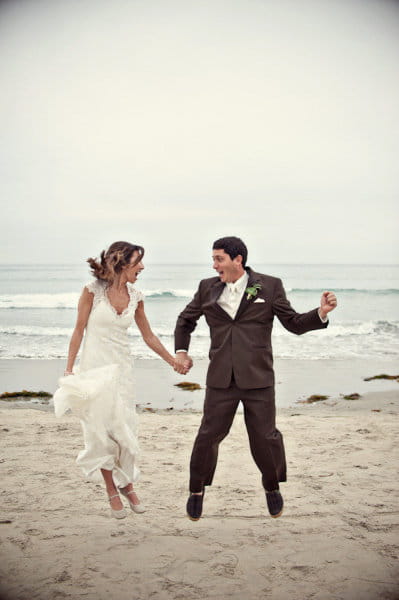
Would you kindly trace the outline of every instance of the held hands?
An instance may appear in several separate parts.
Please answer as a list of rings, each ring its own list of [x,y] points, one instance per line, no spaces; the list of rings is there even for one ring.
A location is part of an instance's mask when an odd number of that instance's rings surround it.
[[[322,318],[325,318],[328,313],[336,308],[337,304],[337,300],[335,294],[329,291],[324,291],[321,297],[319,313]]]
[[[175,371],[183,375],[187,374],[191,368],[193,364],[191,357],[185,352],[180,352],[176,354],[173,367]]]

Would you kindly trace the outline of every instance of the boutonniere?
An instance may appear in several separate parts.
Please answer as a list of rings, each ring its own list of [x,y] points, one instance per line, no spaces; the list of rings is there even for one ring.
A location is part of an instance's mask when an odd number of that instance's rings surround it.
[[[262,289],[262,287],[259,283],[255,283],[253,286],[249,287],[246,288],[245,293],[247,293],[247,300],[250,300],[251,298],[255,298],[258,292],[258,290]]]

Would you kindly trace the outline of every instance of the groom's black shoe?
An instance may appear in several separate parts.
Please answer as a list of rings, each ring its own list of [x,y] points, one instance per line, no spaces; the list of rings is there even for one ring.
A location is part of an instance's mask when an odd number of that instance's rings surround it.
[[[274,518],[281,516],[283,509],[283,498],[279,490],[272,491],[266,491],[266,496],[267,504],[270,515]]]
[[[192,520],[195,521],[199,520],[202,514],[203,499],[205,490],[204,489],[201,495],[191,493],[188,499],[186,507],[188,517]]]

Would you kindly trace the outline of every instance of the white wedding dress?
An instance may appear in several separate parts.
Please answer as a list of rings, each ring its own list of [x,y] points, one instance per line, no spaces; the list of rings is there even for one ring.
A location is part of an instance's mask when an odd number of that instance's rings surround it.
[[[128,306],[121,314],[117,313],[107,297],[105,283],[99,280],[94,280],[85,286],[94,296],[92,309],[87,324],[79,366],[74,375],[60,378],[58,390],[54,393],[54,407],[56,416],[60,417],[69,410],[80,418],[83,430],[85,448],[79,453],[76,462],[83,470],[87,478],[97,481],[101,480],[100,469],[112,470],[115,484],[121,488],[138,479],[139,473],[135,460],[139,450],[137,438],[137,417],[134,400],[133,360],[131,356],[127,330],[132,325],[138,302],[144,299],[142,293],[134,289],[132,284],[126,283],[130,298]]]

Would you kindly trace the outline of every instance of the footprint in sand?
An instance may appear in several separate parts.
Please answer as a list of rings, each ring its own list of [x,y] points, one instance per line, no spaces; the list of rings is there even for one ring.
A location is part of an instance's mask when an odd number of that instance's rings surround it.
[[[300,579],[300,580],[305,579],[309,576],[313,575],[316,571],[316,569],[312,567],[304,565],[295,565],[291,567],[289,574],[290,579],[291,579],[295,580]]]
[[[26,529],[24,532],[25,535],[30,536],[34,536],[39,535],[43,533],[42,530],[37,529],[33,528],[29,528],[31,529]]]
[[[63,582],[70,581],[72,578],[68,571],[64,570],[59,574],[54,577],[54,581],[57,583],[61,583]]]
[[[235,570],[238,564],[238,559],[236,555],[232,554],[224,554],[216,557],[210,564],[210,568],[212,572],[216,575],[228,577],[233,577],[235,574]]]

